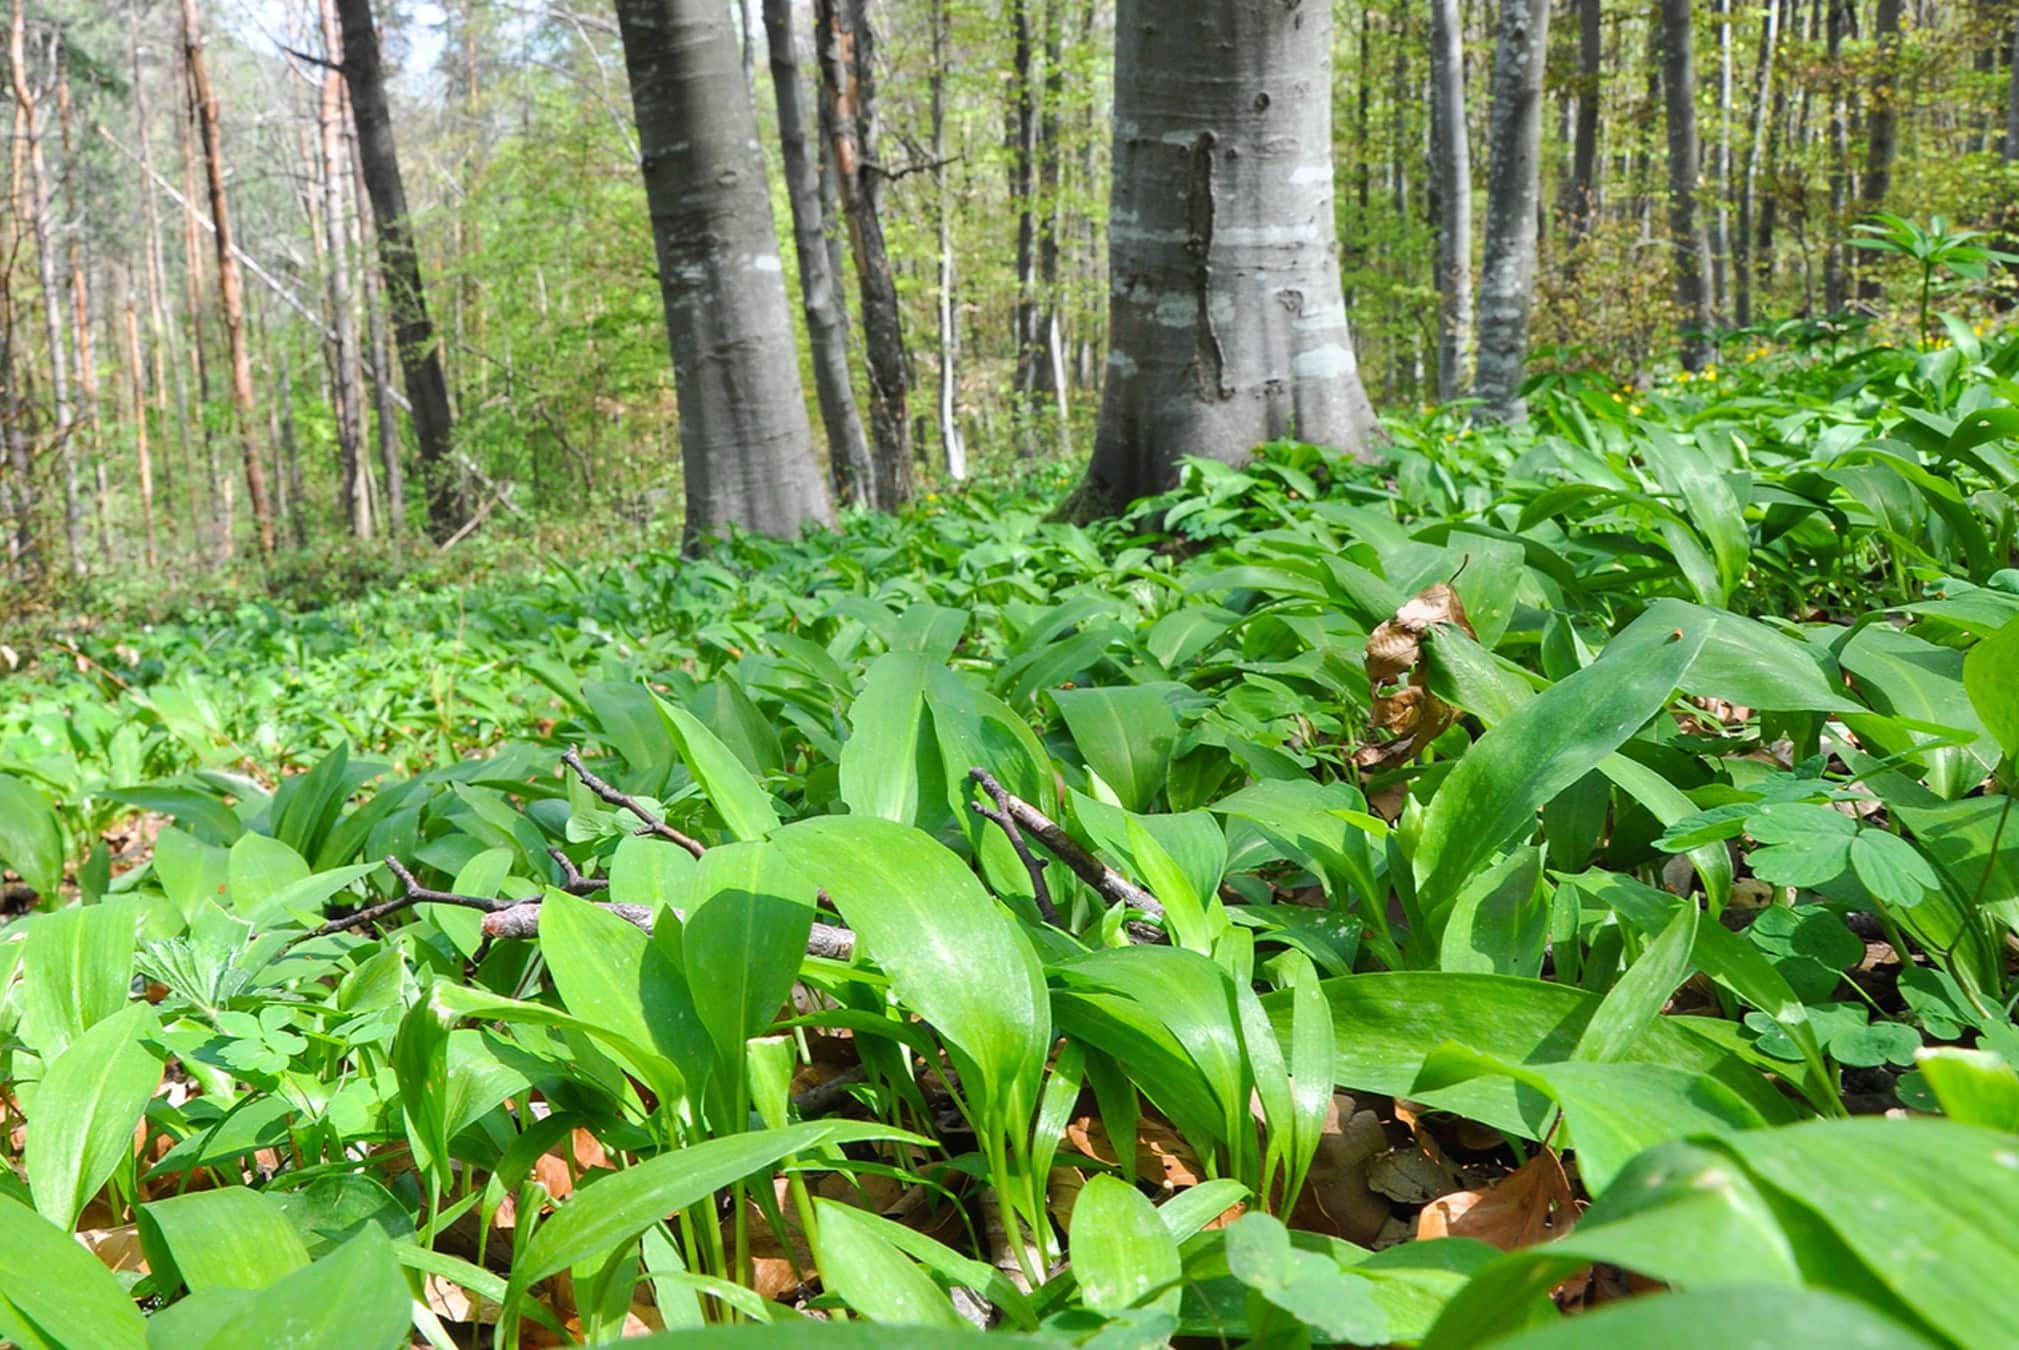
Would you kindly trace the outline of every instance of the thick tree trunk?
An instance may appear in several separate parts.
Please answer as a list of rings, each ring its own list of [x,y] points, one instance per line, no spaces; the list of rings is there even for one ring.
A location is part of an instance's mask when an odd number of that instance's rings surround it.
[[[319,0],[319,20],[326,58],[337,66],[323,70],[318,100],[319,170],[324,241],[325,301],[334,338],[327,344],[332,408],[339,455],[341,499],[352,536],[369,540],[373,531],[368,457],[363,446],[360,340],[352,295],[345,200],[350,179],[344,136],[344,98],[341,29],[333,0]]]
[[[358,158],[373,211],[383,289],[391,311],[393,335],[417,437],[419,470],[427,497],[429,534],[439,541],[452,535],[463,523],[464,501],[453,463],[453,421],[440,351],[430,319],[397,154],[376,32],[368,0],[334,0],[340,21],[345,76],[353,113]]]
[[[618,7],[676,382],[687,502],[686,537],[690,546],[732,524],[779,536],[795,535],[809,522],[829,523],[832,517],[811,441],[761,156],[755,155],[756,121],[727,10],[710,0],[619,0]]]
[[[1901,75],[1901,36],[1902,0],[1877,0],[1874,34],[1878,49],[1870,90],[1870,110],[1866,120],[1867,144],[1866,168],[1861,185],[1861,211],[1870,212],[1885,208],[1890,191],[1897,136],[1898,83]],[[1880,300],[1884,289],[1882,280],[1871,268],[1862,268],[1858,288],[1859,297],[1867,302]]]
[[[366,321],[364,357],[373,391],[374,425],[384,496],[384,517],[388,532],[395,538],[405,533],[405,483],[393,375],[392,343],[379,269],[366,263],[359,267],[361,299]],[[350,241],[361,246],[365,236],[378,237],[356,141],[350,131],[356,120],[347,116],[347,151],[351,168],[350,181],[357,228]]]
[[[1599,200],[1599,143],[1602,78],[1601,0],[1575,0],[1579,24],[1578,108],[1575,122],[1568,238],[1573,249],[1586,239],[1594,226]]]
[[[884,238],[881,209],[884,167],[878,162],[873,30],[868,20],[867,0],[815,0],[817,46],[822,74],[822,120],[828,132],[858,280],[871,404],[871,431],[876,507],[890,511],[908,502],[914,493],[908,405],[909,370],[894,277]]]
[[[1525,363],[1537,260],[1539,186],[1544,71],[1549,15],[1549,0],[1501,0],[1491,80],[1488,195],[1478,323],[1478,351],[1474,389],[1489,416],[1514,420],[1526,415],[1520,392]]]
[[[957,482],[967,477],[967,456],[957,405],[960,340],[955,292],[956,280],[951,224],[952,217],[947,176],[945,132],[946,112],[945,88],[949,46],[947,0],[929,0],[932,53],[930,92],[938,254],[937,317],[938,361],[938,426],[947,474]]]
[[[1330,6],[1253,0],[1177,8],[1149,0],[1119,0],[1116,18],[1115,110],[1109,242],[1110,346],[1096,446],[1085,481],[1067,513],[1085,516],[1120,510],[1133,498],[1171,486],[1181,457],[1194,454],[1242,464],[1260,442],[1287,435],[1364,454],[1377,425],[1358,372],[1340,288],[1332,188]]]
[[[1734,281],[1736,320],[1740,327],[1751,325],[1756,242],[1754,234],[1758,197],[1758,184],[1764,147],[1774,55],[1779,33],[1779,0],[1769,0],[1761,18],[1761,34],[1746,154],[1737,212],[1737,228],[1734,240]]]
[[[140,342],[137,311],[126,270],[117,268],[114,273],[115,308],[122,326],[124,354],[130,386],[138,487],[143,527],[146,565],[151,569],[159,564],[155,524],[153,476],[148,431],[147,383]]]
[[[10,27],[9,62],[13,93],[25,133],[26,211],[35,242],[49,370],[52,413],[51,435],[56,448],[63,493],[65,534],[71,575],[82,576],[85,567],[83,522],[75,448],[72,442],[73,418],[62,298],[43,145],[46,131],[38,117],[38,98],[31,86],[25,40],[25,20],[21,0],[15,0]],[[61,60],[60,51],[52,59]]]
[[[227,336],[234,414],[244,460],[247,488],[262,557],[270,559],[275,549],[274,520],[254,425],[255,412],[250,357],[244,327],[243,291],[224,183],[225,172],[217,100],[211,88],[203,54],[196,0],[182,0],[185,53],[203,148],[219,275],[220,305]]]
[[[1690,0],[1660,0],[1662,69],[1669,164],[1669,227],[1677,300],[1681,315],[1681,357],[1684,367],[1694,372],[1709,361],[1711,316],[1709,309],[1710,270],[1708,241],[1695,202],[1700,159],[1695,110],[1695,74]]]
[[[867,504],[872,488],[868,442],[853,395],[847,308],[840,277],[831,269],[819,177],[818,143],[811,135],[792,0],[764,0],[763,16],[776,103],[785,182],[792,214],[803,309],[809,337],[815,386],[837,499],[844,504]]]
[[[1436,195],[1438,319],[1436,370],[1438,399],[1451,400],[1464,392],[1473,325],[1471,168],[1465,114],[1463,33],[1460,0],[1430,0],[1431,154]]]

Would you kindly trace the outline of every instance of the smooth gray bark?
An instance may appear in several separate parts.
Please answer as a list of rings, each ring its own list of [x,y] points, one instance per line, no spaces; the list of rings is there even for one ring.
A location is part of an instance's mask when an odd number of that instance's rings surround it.
[[[1116,18],[1115,104],[1110,218],[1110,349],[1095,451],[1072,514],[1095,515],[1171,485],[1180,459],[1188,454],[1244,463],[1259,442],[1287,435],[1364,454],[1377,425],[1358,372],[1339,282],[1333,199],[1330,75],[1331,7],[1320,3],[1249,0],[1179,7],[1148,0],[1119,0]]]
[[[1770,0],[1763,11],[1754,97],[1751,112],[1747,150],[1738,205],[1738,217],[1734,264],[1736,322],[1742,327],[1752,324],[1755,246],[1754,222],[1758,203],[1758,186],[1765,141],[1774,56],[1779,34],[1780,0]]]
[[[1827,5],[1826,36],[1830,106],[1828,127],[1829,179],[1829,218],[1825,226],[1828,236],[1824,243],[1824,304],[1830,314],[1842,311],[1846,300],[1844,253],[1835,236],[1845,229],[1849,187],[1849,140],[1842,45],[1847,33],[1850,0],[1820,0]]]
[[[957,409],[959,340],[958,310],[955,300],[956,273],[951,230],[951,208],[947,176],[945,129],[945,88],[949,44],[947,0],[931,0],[929,17],[932,51],[930,93],[938,256],[937,293],[938,383],[938,424],[947,475],[957,481],[967,477],[967,453]]]
[[[1717,201],[1710,222],[1709,248],[1712,273],[1711,308],[1715,314],[1725,315],[1731,302],[1729,277],[1732,192],[1731,124],[1733,89],[1733,47],[1732,0],[1718,0],[1718,100],[1717,137],[1715,151]]]
[[[796,535],[808,522],[831,523],[831,510],[813,450],[750,90],[744,81],[729,10],[711,0],[619,0],[617,10],[629,77],[679,403],[688,546],[733,524],[776,536]]]
[[[1478,321],[1478,351],[1474,387],[1487,415],[1515,421],[1526,415],[1520,391],[1525,366],[1537,260],[1539,182],[1543,100],[1542,90],[1550,6],[1547,0],[1501,0],[1491,80],[1488,194]]]
[[[1696,371],[1708,362],[1710,354],[1709,333],[1710,250],[1702,219],[1695,207],[1700,158],[1694,99],[1695,79],[1690,0],[1660,0],[1662,70],[1669,165],[1668,211],[1672,257],[1681,328],[1680,357],[1685,368]]]
[[[1437,196],[1437,253],[1436,274],[1438,294],[1437,396],[1442,400],[1454,399],[1463,391],[1473,328],[1471,167],[1465,117],[1463,31],[1459,0],[1431,0],[1431,146],[1433,181]]]
[[[344,89],[340,67],[323,71],[318,108],[318,141],[323,233],[325,237],[325,292],[333,338],[327,345],[331,379],[331,398],[341,469],[340,495],[352,535],[367,540],[373,533],[368,457],[363,448],[360,340],[352,295],[345,204],[346,189],[351,178],[344,139]],[[341,63],[341,33],[333,0],[319,0],[318,17],[327,60]]]
[[[1866,120],[1867,142],[1866,168],[1861,183],[1861,210],[1868,213],[1884,208],[1889,194],[1897,140],[1899,81],[1901,74],[1901,38],[1902,0],[1877,0],[1874,35],[1878,51],[1870,89],[1870,109]],[[1871,268],[1863,268],[1858,287],[1859,298],[1875,302],[1884,297],[1883,279]]]
[[[867,502],[871,489],[871,466],[867,439],[853,394],[849,352],[849,323],[839,276],[831,269],[820,183],[819,157],[799,66],[800,56],[791,0],[764,0],[763,17],[776,102],[784,175],[793,221],[803,312],[807,326],[817,400],[828,447],[830,469],[839,499],[847,504]]]

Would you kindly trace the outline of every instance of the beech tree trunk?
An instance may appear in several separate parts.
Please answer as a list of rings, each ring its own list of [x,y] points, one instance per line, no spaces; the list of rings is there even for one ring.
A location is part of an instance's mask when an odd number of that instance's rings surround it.
[[[1820,0],[1827,5],[1826,46],[1829,106],[1828,137],[1829,218],[1827,222],[1824,259],[1824,306],[1831,315],[1840,312],[1845,304],[1844,250],[1839,246],[1837,237],[1845,228],[1849,192],[1848,127],[1842,47],[1846,33],[1850,0]]]
[[[1733,47],[1732,0],[1718,0],[1718,97],[1717,136],[1715,149],[1717,203],[1710,220],[1709,250],[1711,266],[1710,307],[1714,315],[1728,314],[1730,304],[1730,275],[1732,182],[1731,125],[1733,86]]]
[[[1695,79],[1690,0],[1660,0],[1662,66],[1669,165],[1668,214],[1676,291],[1681,317],[1681,361],[1687,370],[1698,370],[1709,361],[1711,317],[1709,307],[1710,275],[1708,239],[1695,200],[1700,159],[1694,99]]]
[[[1574,248],[1588,237],[1594,225],[1598,207],[1600,104],[1602,81],[1602,36],[1600,0],[1575,0],[1579,24],[1578,104],[1575,125],[1569,208],[1568,242]]]
[[[1870,88],[1870,109],[1866,120],[1867,160],[1861,187],[1861,210],[1868,213],[1885,207],[1890,191],[1897,135],[1898,82],[1900,78],[1902,0],[1877,0],[1874,34],[1878,50]],[[1872,268],[1861,268],[1858,290],[1861,299],[1876,303],[1884,294],[1883,280]]]
[[[1133,498],[1171,486],[1181,457],[1195,455],[1243,464],[1260,442],[1286,435],[1364,455],[1377,424],[1357,369],[1340,283],[1333,199],[1329,5],[1250,0],[1174,8],[1154,0],[1119,0],[1116,16],[1115,104],[1109,244],[1110,345],[1097,438],[1086,480],[1065,512],[1082,518],[1121,510]]]
[[[1758,185],[1764,147],[1774,56],[1779,34],[1780,0],[1769,0],[1761,18],[1761,34],[1746,156],[1738,205],[1736,236],[1734,242],[1734,281],[1736,321],[1742,328],[1751,324],[1753,315],[1753,285],[1755,274],[1755,221],[1758,198]]]
[[[56,448],[63,493],[65,534],[70,572],[76,577],[84,573],[83,523],[76,458],[71,434],[74,421],[71,399],[63,306],[43,144],[46,132],[38,115],[39,100],[30,83],[22,0],[14,0],[9,37],[9,63],[13,93],[25,135],[26,209],[35,243],[49,371],[52,418],[51,435]]]
[[[1430,0],[1431,152],[1436,199],[1437,249],[1436,274],[1439,297],[1436,387],[1439,400],[1456,399],[1465,388],[1473,325],[1471,171],[1465,113],[1462,11],[1458,0]]]
[[[1474,388],[1488,416],[1516,421],[1526,415],[1520,392],[1526,358],[1537,258],[1543,90],[1549,16],[1549,0],[1501,0],[1491,80],[1488,195],[1478,322],[1478,352]]]
[[[872,442],[876,508],[890,511],[910,501],[914,489],[908,406],[909,370],[893,271],[886,247],[880,210],[885,166],[878,163],[874,36],[867,14],[867,0],[814,0],[817,43],[823,84],[822,119],[827,128],[858,279],[871,403],[870,433]]]
[[[135,137],[141,175],[140,192],[143,210],[145,279],[155,407],[164,420],[169,416],[171,371],[176,444],[175,454],[163,456],[161,489],[173,503],[174,475],[182,474],[193,505],[195,499],[186,376],[176,349],[177,329],[168,322],[162,235],[156,196],[156,175],[151,152],[149,107],[140,61],[138,0],[131,30],[130,52],[135,115]],[[173,521],[172,508],[165,517]]]
[[[1070,452],[1068,390],[1060,315],[1060,229],[1062,224],[1060,110],[1064,101],[1063,0],[1044,0],[1043,49],[1045,76],[1038,125],[1036,172],[1037,219],[1037,307],[1035,323],[1037,358],[1032,380],[1033,410],[1048,397],[1056,447],[1062,455]]]
[[[233,243],[233,230],[225,191],[223,155],[217,98],[211,88],[202,52],[202,41],[196,0],[182,0],[185,53],[203,148],[218,267],[220,306],[227,335],[235,423],[243,455],[249,500],[255,521],[261,557],[271,559],[275,548],[274,521],[254,423],[255,415],[250,358],[245,332],[242,283]]]
[[[405,533],[405,482],[392,370],[391,339],[379,268],[363,264],[359,269],[362,303],[366,319],[365,358],[373,391],[374,428],[381,468],[385,520],[389,534],[397,537]],[[365,235],[377,236],[355,136],[347,132],[351,190],[356,209],[357,231],[351,242],[361,243]],[[354,118],[346,117],[346,128],[354,127]]]
[[[931,29],[932,58],[930,92],[938,252],[937,303],[938,368],[938,426],[947,474],[957,482],[967,477],[967,454],[957,408],[958,374],[960,344],[957,306],[955,299],[956,276],[951,227],[951,208],[947,177],[945,134],[946,109],[945,90],[948,54],[948,23],[947,0],[930,0],[929,22]]]
[[[854,398],[849,353],[849,321],[840,277],[831,269],[820,183],[818,144],[810,130],[792,0],[764,0],[763,17],[776,102],[785,184],[792,213],[803,310],[811,349],[813,374],[837,499],[844,504],[867,504],[873,487],[868,442]]]
[[[196,379],[197,398],[196,415],[204,452],[205,483],[209,502],[209,519],[216,556],[229,559],[235,551],[235,480],[221,466],[216,439],[211,435],[208,411],[211,394],[204,312],[204,270],[195,184],[196,156],[192,127],[197,115],[186,61],[181,64],[184,104],[177,119],[179,163],[182,188],[185,306],[190,316],[191,334],[190,355]],[[197,525],[193,506],[192,525]]]
[[[93,347],[87,270],[82,248],[84,232],[75,201],[74,187],[78,172],[74,145],[67,65],[58,40],[55,91],[57,100],[60,148],[64,170],[61,176],[64,221],[68,222],[67,264],[72,306],[71,325],[79,417],[95,483],[93,510],[98,556],[102,559],[110,553],[110,541],[107,508],[108,483],[104,464],[98,403],[97,365]]]
[[[318,100],[319,170],[324,244],[325,300],[334,339],[328,344],[332,409],[339,455],[341,499],[352,535],[360,540],[372,537],[373,525],[368,457],[363,446],[360,342],[351,288],[345,197],[350,176],[344,140],[344,83],[340,67],[323,70]],[[333,0],[318,0],[319,22],[327,60],[340,66],[343,52],[341,30]]]
[[[1028,458],[1036,451],[1037,373],[1042,356],[1038,325],[1036,237],[1038,204],[1036,200],[1035,167],[1038,145],[1036,46],[1030,12],[1031,0],[1009,0],[1008,8],[1012,31],[1013,118],[1011,122],[1009,188],[1016,215],[1015,256],[1015,428],[1018,453]]]
[[[383,289],[390,310],[393,341],[399,358],[418,445],[418,465],[428,505],[428,533],[438,541],[450,537],[462,523],[465,507],[453,456],[453,422],[441,354],[429,315],[397,154],[376,31],[368,0],[335,0],[344,55],[343,69],[351,100],[359,164],[372,205]]]
[[[690,546],[732,524],[783,537],[797,534],[808,522],[829,523],[833,519],[813,451],[761,155],[752,100],[743,78],[729,12],[713,0],[619,0],[617,10],[629,76],[676,382],[687,502],[686,537]]]
[[[146,374],[141,352],[138,317],[127,274],[123,268],[114,272],[115,308],[119,313],[124,343],[124,354],[130,386],[138,487],[144,536],[145,562],[150,569],[159,565],[155,524],[153,476],[149,442]]]

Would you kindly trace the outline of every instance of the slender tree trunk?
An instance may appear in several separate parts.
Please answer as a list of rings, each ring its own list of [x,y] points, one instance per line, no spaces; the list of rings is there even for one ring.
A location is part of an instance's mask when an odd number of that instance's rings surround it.
[[[38,99],[30,83],[25,37],[25,20],[21,0],[14,0],[10,32],[9,61],[13,92],[25,133],[27,181],[26,211],[35,241],[49,369],[52,410],[52,438],[56,449],[63,492],[65,534],[71,575],[80,577],[85,570],[83,526],[75,448],[72,442],[73,422],[63,308],[43,146],[45,130],[38,119]],[[52,59],[62,59],[58,50]]]
[[[165,271],[161,226],[156,200],[156,175],[151,152],[149,107],[140,59],[140,0],[136,0],[130,20],[130,52],[135,113],[135,137],[141,175],[139,188],[143,211],[146,294],[156,412],[165,420],[170,414],[170,374],[173,370],[173,414],[176,431],[176,451],[163,457],[161,489],[173,501],[175,475],[184,475],[193,500],[192,454],[186,380],[179,354],[174,350],[175,330],[167,318]],[[173,520],[172,510],[165,519]]]
[[[2008,76],[2002,158],[2008,165],[2019,159],[2019,7],[2015,7],[2008,65]]]
[[[59,42],[55,90],[57,102],[60,144],[63,167],[61,195],[68,236],[67,256],[72,308],[76,386],[85,453],[93,467],[96,489],[92,506],[99,558],[109,555],[110,543],[107,516],[107,481],[104,467],[98,400],[97,363],[93,348],[87,269],[83,251],[83,224],[76,207],[74,189],[78,168],[73,137],[69,81]]]
[[[368,457],[363,446],[360,340],[352,294],[345,203],[350,177],[344,136],[343,36],[333,0],[319,0],[318,15],[326,59],[335,64],[323,71],[318,100],[319,166],[325,262],[325,301],[334,338],[328,345],[332,410],[339,455],[342,500],[352,535],[367,540],[373,533]]]
[[[438,540],[447,539],[461,525],[465,512],[459,477],[453,462],[453,421],[440,349],[430,320],[395,143],[377,36],[368,0],[334,0],[340,21],[345,76],[353,113],[358,160],[373,209],[382,282],[418,444],[419,471],[427,497],[429,533]]]
[[[17,386],[14,340],[15,331],[13,298],[14,266],[18,252],[21,212],[18,200],[22,183],[26,132],[22,105],[17,101],[14,105],[7,210],[0,213],[0,446],[11,474],[8,506],[12,511],[14,527],[8,539],[9,560],[20,577],[41,577],[42,557],[35,536],[35,516],[38,496],[24,423],[23,399]],[[13,13],[18,20],[21,8],[17,5]]]
[[[1119,0],[1116,17],[1114,141],[1109,231],[1110,347],[1096,444],[1085,482],[1065,513],[1084,517],[1119,510],[1135,497],[1170,487],[1183,454],[1244,463],[1259,442],[1287,435],[1364,454],[1377,425],[1358,373],[1340,285],[1332,190],[1330,6],[1269,1],[1175,8],[1150,0]]]
[[[186,61],[179,63],[184,101],[177,118],[179,163],[182,184],[185,302],[191,322],[191,355],[197,386],[197,417],[204,451],[205,475],[214,553],[219,559],[230,559],[235,551],[235,480],[222,466],[215,437],[211,434],[209,408],[211,397],[208,350],[205,332],[203,283],[204,269],[195,183],[196,159],[193,128],[196,120],[196,109]],[[191,494],[192,527],[200,530],[193,486]]]
[[[185,52],[203,145],[219,275],[219,296],[230,356],[234,411],[244,459],[248,496],[255,521],[261,557],[271,559],[275,548],[274,521],[254,426],[255,413],[250,357],[244,329],[243,294],[238,262],[233,249],[233,229],[225,192],[223,155],[217,100],[211,88],[204,59],[196,0],[182,0]]]
[[[1037,106],[1036,45],[1030,13],[1031,0],[1008,0],[1012,37],[1014,115],[1011,130],[1009,188],[1016,215],[1015,260],[1016,301],[1014,390],[1016,395],[1015,425],[1018,454],[1028,457],[1036,452],[1037,371],[1041,358],[1038,319],[1036,257],[1037,206],[1034,171],[1037,152]]]
[[[354,208],[354,228],[347,241],[358,249],[361,304],[365,315],[365,362],[373,392],[374,428],[384,494],[384,518],[388,533],[397,538],[405,533],[405,485],[393,371],[392,341],[379,268],[363,260],[363,239],[378,237],[362,164],[354,133],[355,119],[347,114],[345,121],[348,160],[352,169],[349,178]]]
[[[1544,64],[1547,50],[1549,0],[1501,0],[1491,80],[1488,196],[1478,323],[1478,350],[1474,388],[1489,416],[1514,420],[1526,415],[1520,392],[1526,358],[1537,258]]]
[[[914,490],[908,407],[909,370],[894,277],[885,242],[881,206],[884,166],[878,163],[874,36],[867,14],[867,0],[815,0],[816,31],[823,86],[822,115],[828,130],[857,273],[871,401],[870,425],[877,507],[890,511],[910,501]]]
[[[276,412],[275,444],[275,481],[285,485],[279,511],[288,518],[297,549],[307,546],[304,491],[295,429],[291,367],[284,345],[279,356],[278,396],[274,404]],[[368,498],[368,483],[364,489]]]
[[[678,395],[690,546],[732,524],[784,537],[833,519],[813,452],[762,162],[749,153],[757,134],[753,102],[742,78],[728,12],[712,0],[620,0],[617,8],[630,82]]]
[[[1867,118],[1867,164],[1861,187],[1861,210],[1867,213],[1885,208],[1889,194],[1896,150],[1899,94],[1898,83],[1901,76],[1901,34],[1902,0],[1877,0],[1874,34],[1878,50],[1870,88],[1870,111]],[[1861,299],[1872,303],[1883,296],[1883,280],[1869,268],[1862,268],[1857,291]]]
[[[1852,0],[1821,0],[1827,5],[1826,46],[1829,101],[1828,144],[1829,168],[1829,214],[1824,260],[1824,305],[1832,315],[1843,310],[1846,299],[1843,250],[1837,240],[1844,229],[1849,192],[1848,141],[1848,119],[1842,51],[1848,20],[1848,7]]]
[[[1730,263],[1731,245],[1732,167],[1731,127],[1733,95],[1733,45],[1732,0],[1717,0],[1718,32],[1718,109],[1716,159],[1717,205],[1710,221],[1711,307],[1714,314],[1728,314],[1731,303]]]
[[[1573,249],[1589,236],[1595,222],[1599,187],[1599,143],[1603,56],[1600,0],[1575,0],[1579,23],[1578,107],[1575,125],[1568,238]]]
[[[958,482],[967,476],[967,455],[957,407],[960,340],[955,292],[956,280],[951,224],[952,216],[947,177],[945,125],[946,121],[945,90],[948,56],[948,0],[930,0],[931,58],[930,95],[938,257],[937,314],[938,363],[938,426],[948,476]]]
[[[122,317],[125,361],[130,385],[138,486],[144,537],[146,565],[151,569],[159,565],[155,522],[153,477],[149,443],[146,370],[142,359],[137,312],[127,274],[123,268],[115,271],[115,305]]]
[[[1760,171],[1763,154],[1775,50],[1779,31],[1780,0],[1769,0],[1763,12],[1754,94],[1739,203],[1734,266],[1736,318],[1741,328],[1753,322],[1753,283],[1756,272],[1756,249],[1770,248],[1770,237],[1756,242],[1754,233]]]
[[[1068,398],[1060,315],[1061,149],[1060,138],[1060,109],[1064,102],[1063,7],[1067,0],[1046,0],[1043,30],[1045,77],[1037,140],[1038,257],[1036,334],[1039,351],[1032,393],[1050,398],[1057,449],[1062,455],[1069,452]]]
[[[1436,271],[1438,294],[1437,396],[1441,401],[1456,398],[1463,392],[1473,330],[1471,169],[1465,115],[1463,32],[1459,0],[1430,0],[1431,134],[1433,181],[1437,197],[1437,250]]]
[[[803,308],[809,339],[815,385],[837,499],[844,504],[868,504],[873,485],[868,444],[852,389],[847,308],[839,275],[831,268],[821,194],[817,143],[811,138],[792,0],[764,0],[764,17],[785,181],[792,214]]]
[[[1709,245],[1695,202],[1700,158],[1695,112],[1695,72],[1690,0],[1660,0],[1662,66],[1669,161],[1669,226],[1676,290],[1682,325],[1681,358],[1686,369],[1701,369],[1710,358],[1709,331],[1711,327]]]

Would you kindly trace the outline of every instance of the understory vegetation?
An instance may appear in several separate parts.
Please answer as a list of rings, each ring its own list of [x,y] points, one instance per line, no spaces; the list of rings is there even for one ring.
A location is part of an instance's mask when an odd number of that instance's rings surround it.
[[[1574,373],[1534,381],[1525,426],[1474,425],[1462,405],[1389,420],[1380,464],[1280,441],[1243,467],[1191,460],[1177,489],[1089,527],[1046,521],[1077,471],[1038,467],[786,542],[739,534],[696,559],[654,549],[456,588],[414,584],[315,610],[256,603],[181,624],[105,621],[9,650],[0,700],[0,852],[11,919],[0,932],[0,1333],[20,1346],[546,1345],[650,1332],[796,1345],[817,1315],[834,1342],[909,1348],[961,1341],[977,1325],[1051,1344],[1550,1346],[1757,1343],[1980,1347],[2008,1343],[2019,1267],[2019,823],[2011,820],[2019,746],[2019,336],[1938,318],[1925,347],[1796,325],[1729,339],[1715,364],[1639,387]]]

